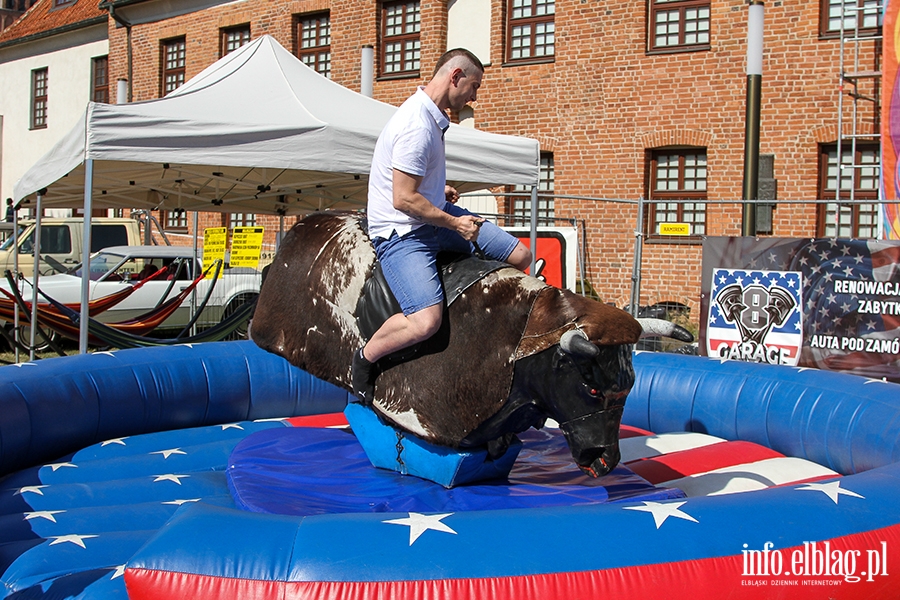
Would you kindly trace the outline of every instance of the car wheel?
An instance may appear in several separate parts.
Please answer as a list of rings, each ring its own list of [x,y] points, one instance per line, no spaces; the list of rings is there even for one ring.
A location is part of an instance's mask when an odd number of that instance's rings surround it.
[[[241,307],[245,303],[255,301],[258,296],[258,293],[249,292],[240,294],[231,300],[225,309],[221,321],[225,321]],[[252,312],[238,327],[234,332],[225,338],[227,340],[242,340],[247,338],[249,323],[252,316]]]
[[[34,350],[37,352],[43,352],[50,348],[50,342],[56,343],[60,338],[58,333],[51,329],[41,327],[35,338],[35,345]],[[19,342],[26,347],[30,346],[31,327],[28,325],[19,325]],[[43,332],[45,337],[40,336],[40,332]]]

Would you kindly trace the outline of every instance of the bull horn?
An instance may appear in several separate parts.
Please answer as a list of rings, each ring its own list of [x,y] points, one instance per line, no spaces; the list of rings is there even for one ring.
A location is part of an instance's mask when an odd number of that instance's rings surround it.
[[[651,318],[638,318],[637,320],[641,325],[643,332],[640,338],[659,336],[671,338],[688,343],[693,342],[694,338],[692,334],[684,328],[672,322],[661,319]]]
[[[562,335],[560,341],[560,348],[568,354],[594,357],[598,355],[600,350],[597,346],[590,342],[582,330],[572,329]]]

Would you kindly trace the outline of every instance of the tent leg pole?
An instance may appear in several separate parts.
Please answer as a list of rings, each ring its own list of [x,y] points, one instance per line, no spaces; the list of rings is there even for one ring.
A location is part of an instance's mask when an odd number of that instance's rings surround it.
[[[43,190],[37,193],[33,252],[34,254],[32,284],[31,317],[30,336],[29,361],[34,361],[35,357],[35,350],[37,323],[38,295],[40,256],[41,228]]]
[[[198,245],[199,211],[193,211],[192,224],[193,233],[192,240],[193,255],[194,265],[199,264]],[[191,294],[191,316],[196,315],[197,305],[197,293],[195,288]],[[192,336],[196,335],[196,323],[193,323],[190,334]],[[193,275],[194,271],[192,269],[192,277],[196,275]]]
[[[82,259],[82,277],[79,331],[79,354],[86,354],[88,345],[89,305],[90,283],[91,226],[93,165],[93,159],[86,159],[85,164],[84,205],[84,225]]]
[[[19,266],[18,262],[19,246],[19,237],[18,208],[13,212],[13,248],[12,252],[13,262],[13,274],[18,285],[18,280]],[[20,360],[20,354],[19,343],[21,342],[20,337],[19,324],[20,326],[19,310],[15,310],[13,320],[13,332],[15,343],[15,363],[18,364]]]
[[[643,231],[644,199],[642,195],[638,200],[637,205],[637,220],[635,232],[635,240],[632,277],[631,298],[629,309],[633,317],[637,318],[639,311],[642,256]]]
[[[537,231],[538,209],[538,196],[537,185],[533,185],[531,189],[530,239],[532,258],[529,272],[532,277],[537,277],[535,269],[537,258]]]

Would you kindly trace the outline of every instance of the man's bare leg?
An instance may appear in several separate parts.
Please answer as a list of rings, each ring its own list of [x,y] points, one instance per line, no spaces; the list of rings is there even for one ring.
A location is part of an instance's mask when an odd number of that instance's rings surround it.
[[[437,332],[442,320],[443,303],[424,308],[407,316],[400,313],[391,316],[375,333],[365,346],[354,354],[351,370],[351,382],[354,394],[367,404],[373,402],[374,382],[377,375],[374,363],[392,353],[428,339]]]
[[[435,334],[440,326],[442,320],[443,304],[436,304],[409,315],[398,313],[390,317],[376,332],[364,347],[363,352],[365,358],[373,363],[387,355],[425,340]]]

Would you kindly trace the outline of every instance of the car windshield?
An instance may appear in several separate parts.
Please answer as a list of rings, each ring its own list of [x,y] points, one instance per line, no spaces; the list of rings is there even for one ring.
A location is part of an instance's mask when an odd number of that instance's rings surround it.
[[[10,230],[9,236],[0,246],[0,250],[9,250],[12,246],[15,240],[11,231]],[[19,237],[24,232],[25,228],[24,226],[19,226]]]
[[[185,279],[190,279],[188,265],[179,259],[156,257],[126,257],[100,252],[90,259],[90,276],[91,280],[118,281],[129,281],[134,282],[142,280],[152,275],[162,268],[168,268],[169,272],[160,275],[157,279],[164,280],[176,277],[180,280]],[[79,265],[69,273],[79,277],[82,277],[82,266]]]

